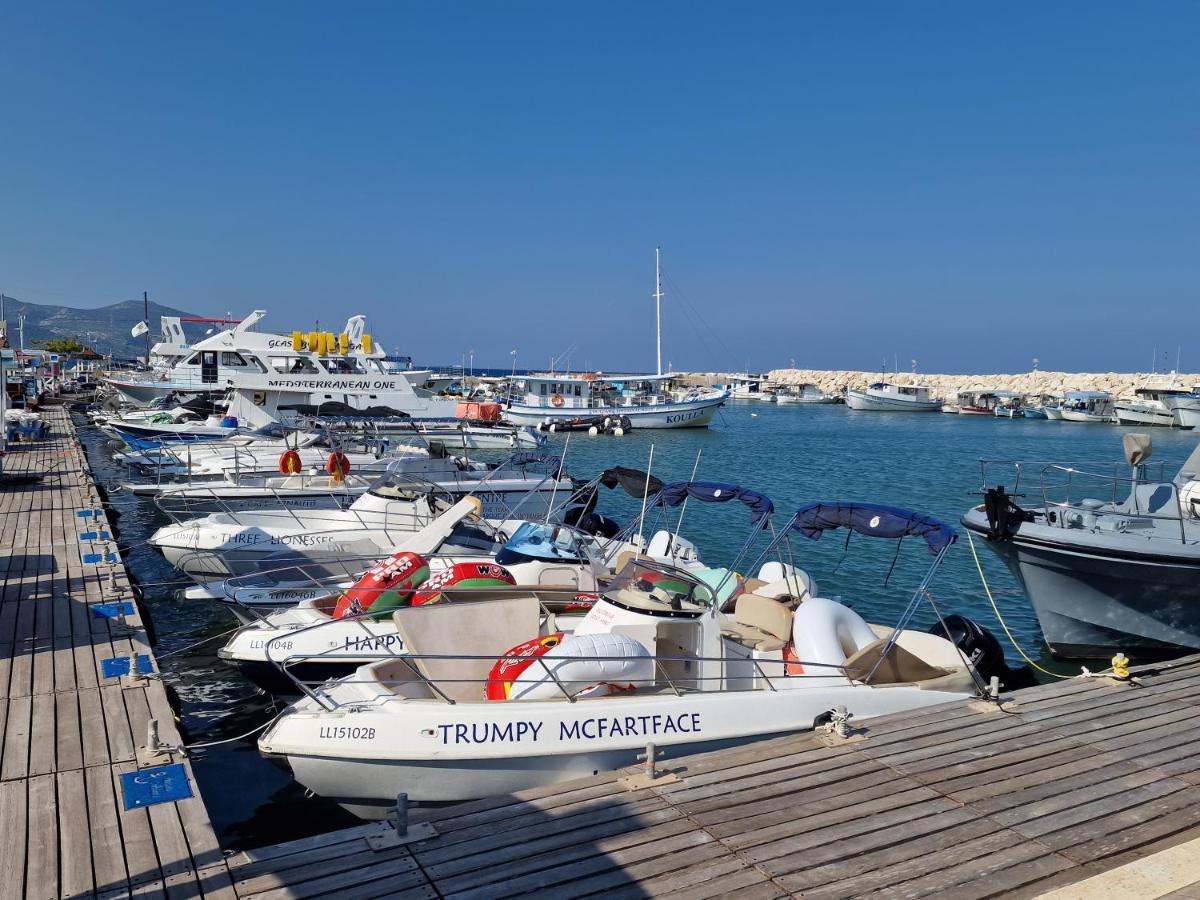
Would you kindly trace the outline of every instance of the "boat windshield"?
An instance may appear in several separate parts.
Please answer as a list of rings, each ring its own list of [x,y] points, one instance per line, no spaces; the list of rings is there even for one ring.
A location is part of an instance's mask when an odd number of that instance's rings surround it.
[[[622,607],[649,610],[659,609],[693,614],[711,609],[715,604],[715,595],[710,587],[678,568],[644,560],[636,560],[630,562],[620,571],[604,594],[605,598]]]
[[[521,524],[496,557],[497,564],[507,565],[534,560],[552,562],[584,562],[584,553],[574,532],[570,528],[534,522]]]

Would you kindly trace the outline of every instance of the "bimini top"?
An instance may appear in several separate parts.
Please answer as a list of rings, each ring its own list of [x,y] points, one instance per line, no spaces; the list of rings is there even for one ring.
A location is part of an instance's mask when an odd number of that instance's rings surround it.
[[[280,405],[279,410],[292,411],[304,416],[328,418],[353,418],[358,419],[381,418],[411,418],[409,413],[386,406],[371,406],[363,408],[355,407],[340,401],[329,400],[318,404],[300,404]]]
[[[601,473],[598,480],[606,488],[613,489],[619,486],[631,496],[638,498],[648,495],[652,496],[657,494],[663,490],[664,484],[661,480],[641,470],[619,466],[613,466]]]
[[[892,539],[913,535],[923,537],[931,553],[936,555],[957,540],[957,532],[953,527],[927,515],[885,505],[850,501],[812,502],[796,512],[790,527],[813,539],[818,539],[825,529],[847,527],[862,535]]]
[[[665,486],[655,499],[654,506],[679,506],[690,496],[702,502],[727,502],[736,499],[746,505],[752,513],[752,524],[758,526],[765,525],[767,520],[774,510],[772,501],[764,495],[755,491],[726,483],[706,482],[675,482]]]
[[[562,459],[559,455],[546,454],[535,451],[519,451],[508,458],[502,465],[516,466],[541,465],[557,470],[562,466]]]
[[[1076,391],[1068,391],[1063,394],[1064,398],[1069,399],[1092,399],[1111,398],[1112,394],[1108,392],[1095,390],[1080,390]]]

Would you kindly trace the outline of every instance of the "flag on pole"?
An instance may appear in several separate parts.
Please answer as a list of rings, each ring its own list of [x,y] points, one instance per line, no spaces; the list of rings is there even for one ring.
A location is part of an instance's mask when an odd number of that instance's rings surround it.
[[[147,333],[150,329],[148,325],[145,321],[141,321],[131,329],[131,334],[133,337],[137,337]]]

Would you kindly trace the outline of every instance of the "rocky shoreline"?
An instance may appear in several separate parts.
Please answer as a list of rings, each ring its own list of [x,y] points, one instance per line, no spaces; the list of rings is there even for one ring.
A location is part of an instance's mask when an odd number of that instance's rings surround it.
[[[1147,383],[1164,387],[1173,381],[1176,386],[1186,390],[1200,384],[1200,374],[1150,375],[1135,373],[1076,373],[1045,371],[1034,371],[1016,374],[979,374],[961,375],[906,373],[881,375],[878,371],[870,372],[847,370],[776,369],[766,373],[771,383],[782,385],[812,383],[827,391],[840,391],[843,387],[862,388],[881,379],[904,384],[918,384],[930,387],[935,396],[952,400],[961,391],[1010,391],[1026,395],[1057,394],[1073,390],[1107,391],[1117,398],[1132,396],[1135,389]],[[729,373],[689,373],[687,380],[691,383],[704,385],[729,381]]]

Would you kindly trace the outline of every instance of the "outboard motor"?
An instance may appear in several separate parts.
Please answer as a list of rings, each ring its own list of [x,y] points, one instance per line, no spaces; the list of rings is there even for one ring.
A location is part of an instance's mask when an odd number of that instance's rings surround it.
[[[1002,485],[994,488],[988,488],[984,494],[984,508],[989,527],[988,539],[1004,541],[1009,539],[1022,522],[1033,521],[1033,515],[1016,504]]]
[[[994,676],[998,678],[1002,686],[1010,690],[1033,685],[1037,682],[1027,667],[1012,669],[1006,663],[1002,648],[994,635],[975,621],[960,615],[948,615],[929,629],[929,633],[949,640],[961,651],[986,683]]]

